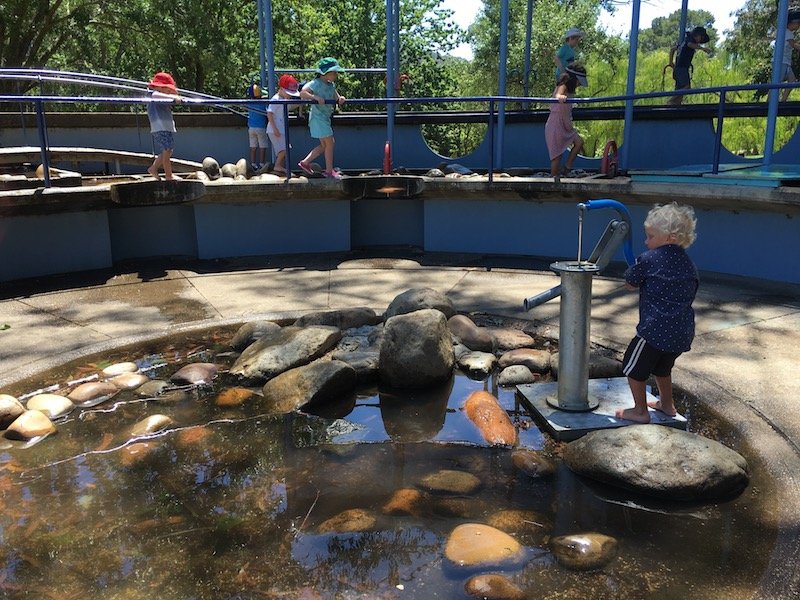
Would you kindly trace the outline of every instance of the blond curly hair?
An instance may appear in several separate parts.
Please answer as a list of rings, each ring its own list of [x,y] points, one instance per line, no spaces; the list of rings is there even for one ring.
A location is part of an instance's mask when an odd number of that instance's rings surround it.
[[[695,229],[696,225],[696,217],[692,207],[673,202],[666,205],[656,205],[649,212],[644,222],[644,226],[674,237],[677,244],[684,248],[688,248],[696,239]]]

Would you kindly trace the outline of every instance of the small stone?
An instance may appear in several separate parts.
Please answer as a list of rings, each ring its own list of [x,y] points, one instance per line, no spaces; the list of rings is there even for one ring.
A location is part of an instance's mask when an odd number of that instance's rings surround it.
[[[136,395],[140,397],[155,397],[161,394],[164,390],[164,389],[170,385],[168,382],[161,380],[149,380],[135,390]]]
[[[221,175],[221,171],[220,166],[216,159],[212,157],[205,157],[202,162],[202,171],[207,175],[209,179],[214,180],[218,179]]]
[[[486,520],[487,524],[512,535],[522,543],[529,546],[542,546],[552,530],[552,521],[548,516],[531,510],[511,509],[504,509],[491,514]]]
[[[203,385],[209,385],[218,371],[218,367],[212,363],[191,363],[183,367],[173,374],[169,380],[176,384]]]
[[[5,429],[18,417],[25,412],[25,407],[13,396],[6,394],[0,394],[0,429]]]
[[[382,508],[384,514],[396,516],[420,516],[425,513],[424,506],[428,498],[423,492],[415,489],[404,488],[395,491],[392,496]]]
[[[570,569],[583,571],[600,569],[612,560],[616,554],[617,542],[615,538],[598,533],[582,533],[556,537],[551,540],[551,549],[559,563]]]
[[[527,366],[521,365],[512,365],[502,370],[498,377],[498,385],[506,387],[511,386],[532,383],[536,381],[539,377],[538,375],[533,373]]]
[[[465,583],[465,590],[467,594],[475,598],[479,598],[483,600],[525,600],[526,596],[524,591],[505,576],[498,574],[491,573],[473,576]]]
[[[152,415],[138,422],[131,427],[130,433],[131,437],[136,437],[153,433],[163,430],[172,424],[173,420],[166,415],[156,414],[157,415]]]
[[[128,445],[124,447],[120,450],[120,460],[124,468],[132,468],[141,464],[145,463],[157,447],[156,443],[149,442],[140,442]]]
[[[85,408],[95,406],[108,400],[118,393],[119,389],[113,384],[105,381],[99,382],[89,382],[81,384],[69,393],[67,397],[74,402],[77,406]]]
[[[121,390],[129,390],[138,388],[150,380],[147,376],[140,373],[134,373],[130,372],[128,373],[122,373],[109,379],[111,383]]]
[[[520,330],[509,328],[497,328],[489,327],[487,329],[493,337],[497,350],[506,351],[526,347],[534,347],[535,341],[531,336]]]
[[[122,362],[113,364],[103,369],[102,372],[103,376],[107,378],[111,378],[124,373],[134,373],[138,371],[138,366],[133,362]]]
[[[26,403],[28,410],[37,410],[42,412],[47,415],[50,419],[56,419],[66,415],[73,411],[75,407],[74,403],[66,397],[54,394],[39,394],[30,398]]]
[[[11,423],[3,435],[8,439],[21,440],[27,440],[57,432],[56,428],[46,414],[37,410],[27,410]]]
[[[514,365],[523,365],[535,373],[545,373],[551,369],[551,354],[545,350],[541,350],[529,348],[518,348],[504,353],[499,359],[498,363],[501,368],[505,368]]]

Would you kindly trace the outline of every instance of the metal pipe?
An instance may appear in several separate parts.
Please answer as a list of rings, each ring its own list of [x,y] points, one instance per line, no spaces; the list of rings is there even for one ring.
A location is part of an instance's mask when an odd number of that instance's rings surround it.
[[[259,40],[259,53],[260,75],[260,85],[263,85],[266,78],[266,55],[265,40],[264,23],[263,4],[264,0],[257,0],[257,21]]]
[[[718,174],[722,143],[722,137],[724,118],[724,113],[726,102],[726,94],[723,90],[720,94],[717,116],[717,128],[715,134],[714,152],[712,166],[712,174]]]
[[[581,262],[582,253],[583,231],[583,227],[584,215],[586,208],[583,203],[578,203],[578,238],[577,261],[579,265]]]
[[[561,295],[562,291],[562,287],[560,284],[543,292],[525,299],[523,302],[523,308],[526,312]]]
[[[41,100],[36,100],[37,121],[37,125],[39,137],[42,165],[44,178],[45,188],[51,188],[49,157],[49,147],[47,130],[43,105]]]
[[[489,149],[489,164],[488,181],[490,184],[493,182],[494,162],[495,136],[494,109],[494,100],[489,100],[489,113],[488,132],[490,148]]]
[[[592,276],[598,271],[597,266],[586,263],[581,264],[565,262],[558,262],[551,265],[551,269],[560,273],[562,290],[559,322],[558,395],[556,408],[575,412],[592,410],[598,404],[590,405],[588,394],[589,355]]]
[[[633,252],[631,236],[632,224],[630,213],[625,205],[615,200],[609,199],[597,199],[595,200],[590,200],[584,203],[586,210],[593,210],[605,208],[612,208],[621,216],[628,226],[628,230],[623,247],[623,251],[626,261],[629,266],[635,263],[635,257]]]
[[[270,99],[276,92],[275,69],[274,40],[274,33],[273,29],[271,0],[262,0],[264,9],[265,36],[267,71],[267,79],[266,83]]]
[[[526,19],[526,36],[524,61],[523,96],[529,96],[529,88],[531,64],[532,23],[533,17],[533,0],[527,0]],[[524,106],[527,110],[527,105]]]
[[[677,45],[680,45],[685,37],[687,28],[688,6],[688,0],[682,0],[681,12],[680,16],[679,29],[679,34],[678,38]]]
[[[393,23],[394,5],[393,0],[386,0],[386,67],[385,72],[386,82],[385,89],[387,99],[393,96],[392,90],[393,64],[394,57],[393,46],[394,28]],[[396,108],[393,102],[387,102],[387,133],[386,138],[391,148],[393,147],[395,122],[395,114]]]
[[[508,31],[509,15],[509,0],[501,0],[501,15],[499,81],[499,95],[505,97],[507,90]],[[498,127],[496,153],[497,151],[496,163],[498,168],[502,169],[504,164],[504,138],[505,116],[505,102],[500,101],[498,112]]]

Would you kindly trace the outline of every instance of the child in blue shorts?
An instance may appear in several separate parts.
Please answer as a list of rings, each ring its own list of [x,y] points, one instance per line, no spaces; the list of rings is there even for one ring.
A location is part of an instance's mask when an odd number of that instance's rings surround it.
[[[176,129],[170,104],[165,102],[148,102],[147,107],[154,147],[155,158],[153,164],[148,168],[148,172],[153,178],[159,179],[159,169],[163,167],[166,180],[181,179],[172,173],[171,159],[174,148],[174,134]],[[177,92],[175,80],[168,72],[157,72],[148,84],[149,96],[154,99],[171,100],[176,103],[181,103],[181,98]]]
[[[648,214],[644,223],[648,251],[639,256],[636,263],[627,269],[624,275],[627,289],[639,289],[639,321],[636,335],[628,346],[623,361],[623,373],[627,376],[635,407],[617,411],[616,417],[642,423],[650,423],[649,406],[671,417],[677,414],[673,398],[671,371],[678,356],[690,349],[695,331],[694,312],[692,308],[699,281],[696,267],[685,251],[694,241],[696,221],[693,208],[674,203],[654,207]],[[651,374],[655,376],[659,392],[659,400],[648,403],[646,399],[646,381]]]

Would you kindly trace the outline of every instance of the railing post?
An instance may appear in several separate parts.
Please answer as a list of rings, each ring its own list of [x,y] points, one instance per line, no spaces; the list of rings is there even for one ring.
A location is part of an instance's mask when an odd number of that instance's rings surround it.
[[[285,171],[285,175],[287,182],[292,178],[292,171],[290,165],[292,165],[291,158],[290,130],[289,115],[289,103],[284,102],[282,107],[284,120],[284,124],[285,146],[286,144],[284,165]]]
[[[492,98],[489,102],[489,140],[490,144],[489,161],[489,166],[488,181],[490,184],[493,182],[494,160],[495,135],[494,118],[494,101]]]
[[[37,122],[42,160],[42,164],[45,186],[45,188],[51,188],[49,160],[49,147],[43,103],[41,99],[36,99]]]
[[[620,149],[620,167],[622,171],[627,171],[629,166],[628,162],[631,143],[632,132],[633,110],[634,101],[632,97],[635,93],[635,81],[637,62],[639,21],[640,17],[640,6],[641,0],[633,0],[632,11],[632,22],[630,38],[629,42],[630,46],[626,90],[626,95],[624,119],[623,142]]]
[[[722,135],[726,98],[726,93],[724,90],[720,90],[720,98],[717,115],[717,128],[715,136],[714,154],[712,168],[712,174],[718,174],[722,143]]]
[[[788,19],[788,0],[778,0],[778,18],[774,53],[773,58],[771,83],[777,85],[781,83],[782,71],[782,63]],[[769,92],[767,122],[764,147],[764,165],[769,167],[772,163],[779,98],[781,90],[773,87]]]

